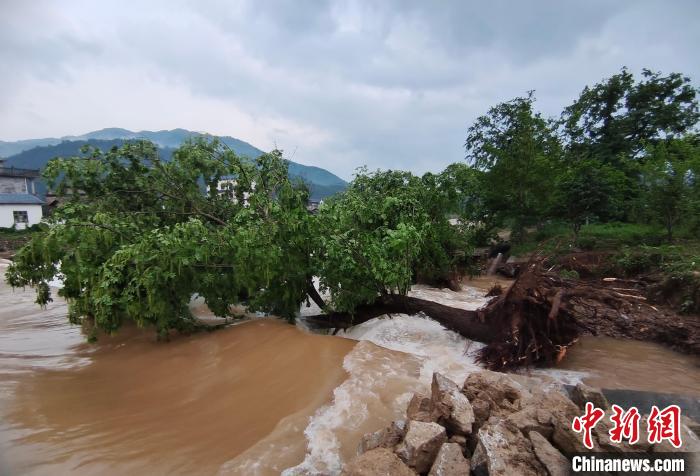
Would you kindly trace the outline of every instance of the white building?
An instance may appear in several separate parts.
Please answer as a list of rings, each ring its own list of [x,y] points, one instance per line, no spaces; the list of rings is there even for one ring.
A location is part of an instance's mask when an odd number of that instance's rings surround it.
[[[42,211],[43,200],[36,195],[34,180],[40,173],[36,170],[22,169],[11,167],[4,167],[0,160],[0,227],[5,228],[15,227],[20,230],[40,222],[43,216]]]

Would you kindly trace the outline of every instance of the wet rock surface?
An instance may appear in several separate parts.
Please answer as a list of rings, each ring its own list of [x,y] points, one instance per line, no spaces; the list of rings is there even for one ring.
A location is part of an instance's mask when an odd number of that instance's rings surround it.
[[[403,463],[391,450],[383,448],[378,448],[366,452],[356,458],[346,465],[341,474],[343,476],[384,476],[388,475],[407,476],[414,476],[417,474]]]
[[[612,409],[603,393],[598,389],[583,385],[576,386],[569,397],[566,389],[545,379],[487,371],[471,373],[462,386],[438,373],[434,373],[430,396],[415,393],[407,407],[407,421],[394,422],[387,428],[364,436],[358,450],[361,455],[346,466],[346,475],[403,474],[419,474],[435,476],[470,475],[480,476],[523,475],[562,476],[570,474],[570,458],[576,453],[619,453],[700,451],[700,439],[696,436],[697,422],[684,417],[682,428],[683,446],[678,450],[667,442],[652,445],[647,442],[646,428],[648,415],[642,415],[639,424],[639,441],[635,444],[613,442],[610,437]],[[606,412],[592,431],[593,450],[584,447],[582,434],[573,430],[572,421],[584,414],[585,403],[589,401]],[[387,465],[382,472],[377,469],[381,463]]]
[[[401,442],[406,432],[406,420],[400,420],[398,421],[394,421],[389,427],[370,433],[365,434],[362,438],[358,450],[358,455],[377,448],[392,448]]]
[[[403,440],[396,449],[396,453],[406,464],[420,473],[425,473],[430,469],[441,447],[447,440],[447,436],[445,428],[435,423],[428,423],[417,421],[409,421],[406,434]]]
[[[451,476],[468,475],[470,472],[470,462],[464,457],[460,445],[456,443],[446,443],[441,446],[429,473],[429,476]]]
[[[472,433],[472,427],[475,421],[475,416],[471,404],[465,395],[461,393],[459,386],[439,373],[434,373],[431,389],[431,400],[433,404],[434,412],[438,417],[438,422],[444,425],[452,434],[463,435],[468,435]]]
[[[493,419],[486,423],[478,432],[478,442],[471,461],[474,473],[478,475],[501,476],[517,475],[528,476],[533,476],[546,474],[544,468],[535,455],[530,441],[524,436],[520,430],[507,420],[499,420]]]
[[[540,462],[546,469],[550,476],[569,476],[571,469],[571,465],[568,459],[559,451],[542,435],[536,431],[529,432],[529,438],[532,444],[535,455]]]

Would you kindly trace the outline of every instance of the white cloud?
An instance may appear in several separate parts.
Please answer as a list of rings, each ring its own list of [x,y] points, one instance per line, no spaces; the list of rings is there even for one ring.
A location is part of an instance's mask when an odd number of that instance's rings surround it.
[[[628,65],[634,72],[646,66],[664,71],[680,71],[697,78],[700,71],[692,50],[700,39],[696,23],[700,7],[693,1],[667,3],[630,1],[570,4],[556,1],[525,4],[498,1],[479,4],[458,1],[439,5],[416,1],[376,2],[361,1],[335,2],[198,2],[182,0],[137,3],[110,1],[57,1],[29,2],[11,0],[0,6],[0,61],[6,74],[0,75],[0,140],[79,134],[106,126],[139,129],[185,128],[238,137],[264,149],[281,146],[299,162],[325,167],[347,178],[357,166],[405,168],[420,172],[439,169],[463,157],[462,145],[468,123],[496,103],[536,88],[540,107],[547,114],[557,114],[583,87]]]

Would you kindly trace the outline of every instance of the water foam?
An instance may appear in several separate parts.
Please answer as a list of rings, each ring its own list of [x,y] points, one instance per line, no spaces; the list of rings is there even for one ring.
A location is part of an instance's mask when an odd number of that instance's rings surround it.
[[[387,425],[391,420],[405,418],[406,405],[414,392],[429,392],[433,372],[440,372],[456,382],[462,382],[471,373],[481,369],[476,363],[474,354],[483,344],[469,340],[424,315],[406,315],[400,314],[374,318],[337,334],[359,342],[345,358],[343,366],[349,375],[347,380],[334,390],[332,402],[320,408],[310,419],[304,433],[307,440],[307,452],[301,463],[282,472],[286,476],[339,474],[343,463],[354,456],[357,444],[364,433],[377,430]],[[412,296],[467,310],[477,309],[489,301],[481,290],[469,287],[459,292],[417,285],[409,292]],[[568,383],[581,379],[583,373],[552,370],[540,373]]]

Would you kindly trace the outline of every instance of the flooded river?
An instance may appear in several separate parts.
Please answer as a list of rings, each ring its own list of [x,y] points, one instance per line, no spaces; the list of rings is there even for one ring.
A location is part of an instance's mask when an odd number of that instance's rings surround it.
[[[167,343],[156,342],[153,333],[129,327],[113,337],[86,344],[79,328],[67,324],[65,304],[58,299],[43,310],[33,304],[34,292],[13,291],[2,281],[0,291],[0,474],[260,474],[337,474],[343,462],[354,455],[360,436],[402,415],[413,391],[427,390],[432,372],[438,370],[459,381],[476,368],[471,353],[479,347],[426,318],[403,316],[371,320],[340,336],[314,335],[271,318],[253,320],[216,332],[176,338]],[[599,386],[672,392],[700,397],[700,370],[697,359],[683,356],[651,344],[586,338],[568,355],[561,368],[544,372],[562,381],[573,382],[582,379]],[[414,295],[472,309],[483,304],[483,280],[459,293],[416,286]]]

